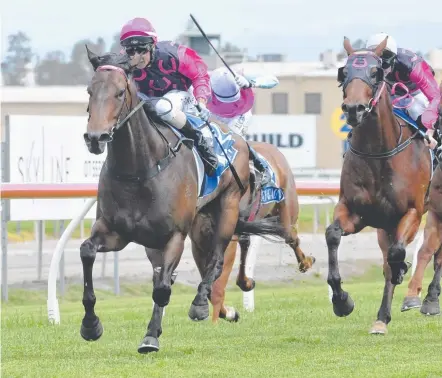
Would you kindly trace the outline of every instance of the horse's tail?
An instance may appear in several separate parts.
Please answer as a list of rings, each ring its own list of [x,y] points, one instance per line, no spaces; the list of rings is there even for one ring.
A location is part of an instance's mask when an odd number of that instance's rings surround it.
[[[279,239],[285,240],[286,231],[282,224],[279,216],[273,216],[265,218],[251,221],[247,221],[243,219],[239,218],[235,230],[235,234],[239,236],[252,235],[262,236],[266,239],[271,240],[263,236],[266,235],[271,235]]]

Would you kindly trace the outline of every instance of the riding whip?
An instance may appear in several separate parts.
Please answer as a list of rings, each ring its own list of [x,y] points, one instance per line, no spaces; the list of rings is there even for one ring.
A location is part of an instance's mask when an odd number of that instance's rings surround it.
[[[195,24],[201,33],[208,43],[212,48],[221,60],[225,66],[232,74],[236,79],[237,76],[229,66],[218,52],[209,39],[201,27],[192,14],[190,14],[190,16],[192,20]]]

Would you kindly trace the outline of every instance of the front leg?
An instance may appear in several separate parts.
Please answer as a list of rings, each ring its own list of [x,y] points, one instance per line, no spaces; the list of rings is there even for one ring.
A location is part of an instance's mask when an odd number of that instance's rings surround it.
[[[95,314],[94,309],[96,302],[93,286],[93,267],[99,245],[105,250],[110,251],[117,251],[123,249],[128,243],[115,232],[111,232],[103,218],[99,218],[93,226],[90,238],[85,240],[80,247],[80,255],[83,267],[84,282],[83,303],[85,311],[85,315],[82,322],[80,333],[83,338],[88,341],[94,341],[100,338],[103,332],[103,328],[99,319]]]
[[[342,235],[346,235],[356,233],[363,229],[365,226],[358,215],[354,214],[351,214],[345,202],[341,199],[335,208],[334,215],[334,222],[328,227],[327,227],[325,235],[328,249],[328,257],[329,269],[327,281],[333,292],[332,302],[334,314],[340,317],[349,315],[354,310],[354,303],[348,293],[342,290],[341,283],[341,277],[339,271],[337,254]]]
[[[392,272],[391,280],[394,285],[401,284],[405,275],[410,267],[410,264],[405,263],[406,251],[405,249],[407,245],[413,241],[420,225],[422,214],[418,212],[415,208],[411,208],[407,212],[400,221],[397,229],[396,240],[390,247],[388,251],[388,262],[391,268]]]

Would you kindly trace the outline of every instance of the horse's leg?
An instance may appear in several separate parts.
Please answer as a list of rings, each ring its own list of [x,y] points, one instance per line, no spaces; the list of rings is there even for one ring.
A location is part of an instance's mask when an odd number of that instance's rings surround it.
[[[383,257],[383,270],[385,282],[383,295],[381,305],[377,315],[377,319],[370,330],[370,334],[387,334],[387,325],[391,320],[391,309],[395,286],[391,281],[391,268],[388,262],[388,252],[389,246],[393,238],[391,234],[389,235],[385,230],[377,229],[378,239],[378,243],[382,251]]]
[[[212,258],[207,267],[206,275],[203,279],[202,283],[205,287],[205,291],[210,292],[210,299],[214,308],[218,308],[222,302],[222,289],[213,283],[221,276],[224,260],[224,256],[226,249],[234,234],[239,214],[239,207],[240,195],[238,191],[234,193],[225,193],[220,199],[220,203],[218,220],[215,224],[215,233],[213,254]]]
[[[423,302],[421,307],[420,312],[425,315],[440,315],[440,309],[439,298],[441,291],[441,286],[442,264],[442,245],[434,256],[434,275],[432,280],[428,288],[428,292]]]
[[[334,314],[340,317],[349,315],[353,311],[354,303],[348,293],[342,290],[341,283],[341,277],[339,271],[337,254],[342,235],[346,235],[356,233],[363,229],[365,226],[358,215],[354,214],[351,215],[346,204],[340,201],[335,208],[334,213],[334,221],[331,225],[327,227],[325,235],[328,249],[328,261],[329,269],[327,281],[333,292],[332,300]]]
[[[219,292],[221,297],[220,302],[213,306],[212,322],[216,323],[219,317],[220,317],[228,321],[235,322],[239,321],[239,313],[232,307],[227,307],[224,305],[225,299],[225,289],[227,285],[235,260],[236,255],[236,251],[238,243],[237,239],[234,237],[232,241],[228,245],[224,255],[224,261],[221,275],[219,277],[213,284],[212,291]]]
[[[88,341],[94,341],[100,338],[103,332],[103,328],[99,319],[94,310],[96,299],[93,287],[93,267],[98,249],[103,252],[112,251],[118,251],[123,249],[129,243],[115,232],[111,232],[105,222],[102,218],[98,218],[92,229],[90,238],[86,239],[80,246],[80,255],[82,263],[84,279],[83,304],[85,311],[85,315],[82,322],[80,333],[83,338]]]
[[[193,257],[199,271],[201,278],[205,277],[207,271],[206,266],[212,255],[212,245],[210,241],[213,237],[213,226],[212,219],[208,214],[202,213],[198,213],[195,219],[191,230],[192,250]],[[204,286],[202,282],[198,286],[197,293],[188,311],[188,315],[191,320],[197,321],[206,320],[209,316],[209,302],[208,298],[210,294],[203,290]]]
[[[157,269],[157,274],[154,274],[153,281],[153,289],[152,298],[157,306],[154,306],[151,319],[148,325],[146,334],[138,348],[138,353],[146,353],[159,350],[159,343],[158,339],[162,331],[161,325],[163,313],[162,308],[168,305],[171,296],[172,276],[174,271],[178,265],[184,249],[184,243],[186,235],[179,231],[174,233],[167,244],[163,254],[163,259],[160,270]]]
[[[390,245],[388,253],[388,262],[390,265],[392,273],[392,283],[396,285],[401,284],[405,275],[411,265],[405,263],[406,251],[406,246],[414,239],[419,227],[421,220],[421,216],[415,208],[413,208],[408,210],[406,214],[401,219],[397,228],[396,237],[396,241]]]
[[[422,289],[422,283],[425,270],[433,255],[442,245],[442,224],[436,214],[431,210],[428,212],[426,224],[424,231],[424,241],[418,252],[417,263],[416,269],[409,283],[407,295],[404,299],[401,309],[401,311],[406,311],[415,308],[421,307],[421,302],[419,295]]]
[[[243,235],[239,237],[239,243],[241,251],[240,260],[240,264],[236,282],[236,285],[244,292],[249,292],[255,288],[255,281],[246,275],[246,267],[248,250],[251,243],[251,239],[249,235]]]
[[[280,213],[281,221],[286,231],[286,242],[293,250],[297,259],[299,269],[302,273],[307,272],[311,268],[315,261],[315,258],[311,256],[306,257],[300,247],[300,242],[297,231],[298,206],[297,201],[297,197],[291,196],[287,199],[280,205]]]

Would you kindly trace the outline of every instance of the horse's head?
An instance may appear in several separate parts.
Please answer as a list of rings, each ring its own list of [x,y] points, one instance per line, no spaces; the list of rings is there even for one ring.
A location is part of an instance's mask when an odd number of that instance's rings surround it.
[[[127,116],[137,100],[135,85],[131,78],[131,74],[132,68],[129,63],[130,58],[126,55],[110,54],[99,56],[90,51],[86,46],[89,61],[92,65],[95,72],[87,89],[90,97],[88,106],[89,118],[87,126],[87,132],[83,135],[89,151],[95,154],[103,154],[106,144],[112,141],[114,131],[119,127]]]
[[[348,55],[347,61],[344,67],[338,68],[338,81],[343,87],[344,100],[342,105],[342,109],[347,119],[347,123],[352,126],[358,126],[373,108],[379,99],[381,93],[378,89],[384,78],[383,73],[381,55],[387,44],[387,38],[373,50],[362,49],[355,51],[347,38],[344,38],[344,47]]]

